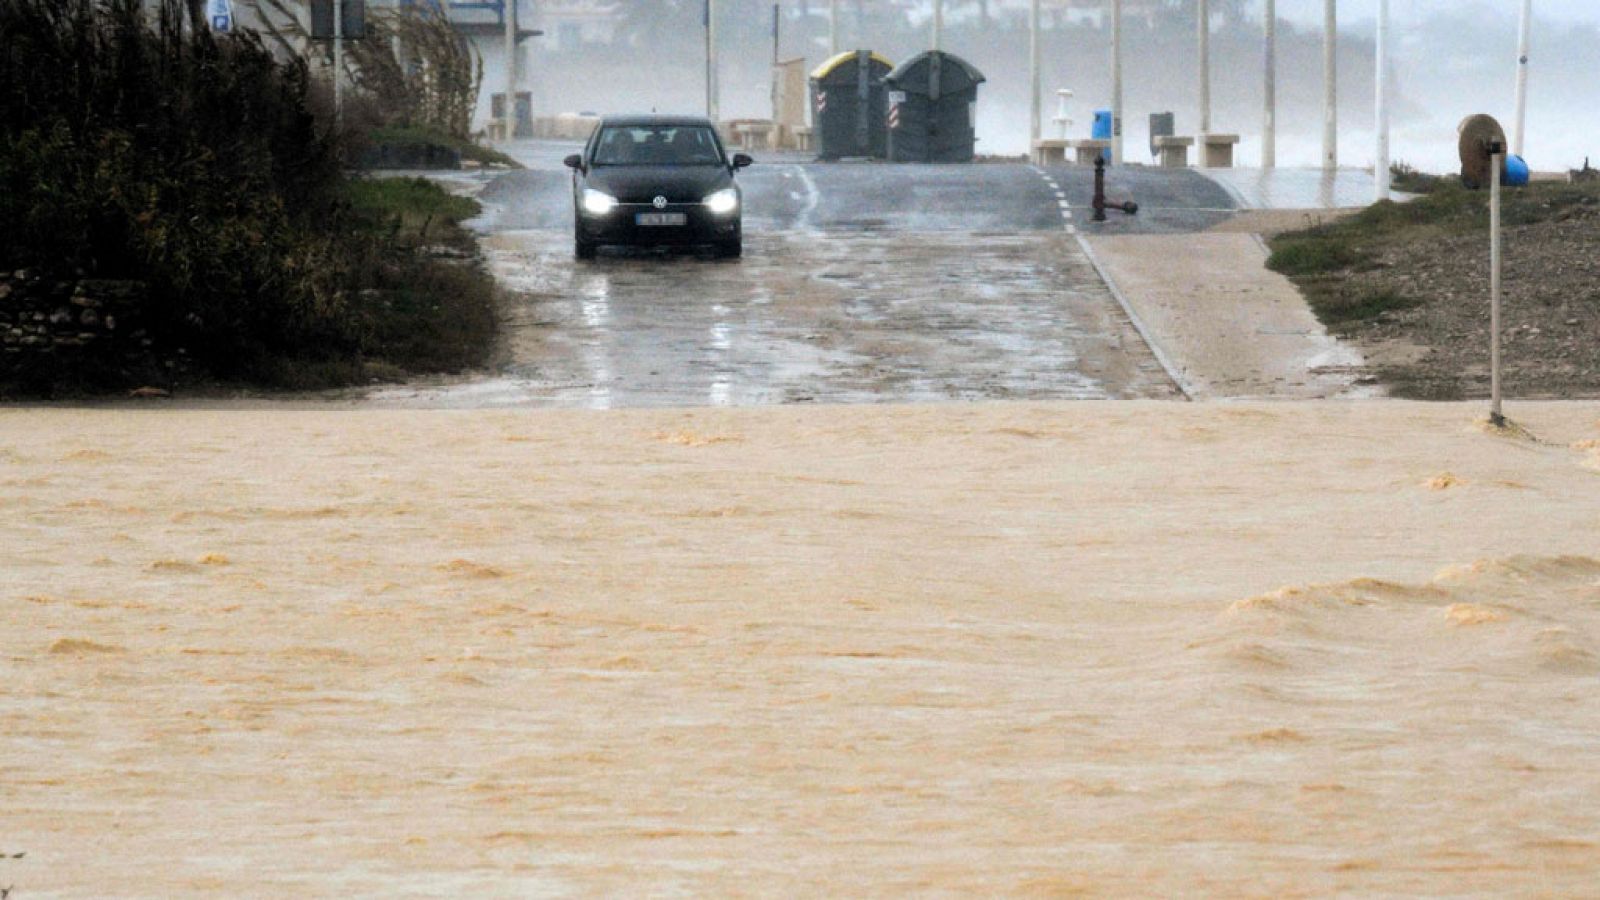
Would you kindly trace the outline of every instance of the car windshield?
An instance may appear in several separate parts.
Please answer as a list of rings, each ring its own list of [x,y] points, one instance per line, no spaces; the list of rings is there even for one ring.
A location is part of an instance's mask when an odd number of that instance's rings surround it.
[[[709,127],[688,125],[642,125],[604,128],[599,137],[593,159],[594,165],[644,165],[657,166],[722,164],[723,159],[714,135]]]

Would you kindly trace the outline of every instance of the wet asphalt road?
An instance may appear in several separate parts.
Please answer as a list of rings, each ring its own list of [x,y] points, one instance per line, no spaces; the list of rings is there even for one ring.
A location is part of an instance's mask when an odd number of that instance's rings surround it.
[[[725,262],[691,252],[609,251],[589,264],[572,259],[570,177],[564,170],[541,168],[503,174],[484,188],[486,244],[495,272],[513,292],[496,370],[473,377],[381,389],[368,398],[383,405],[626,407],[736,405],[807,402],[911,402],[1176,397],[1175,388],[1080,248],[1076,233],[1155,233],[1201,230],[1230,216],[1229,193],[1196,172],[1125,169],[1110,174],[1107,196],[1139,201],[1140,215],[1091,224],[1092,170],[1005,164],[957,166],[769,163],[744,170],[746,256]]]
[[[1042,169],[1018,164],[919,166],[879,164],[780,164],[757,165],[739,174],[744,194],[747,233],[804,230],[883,232],[967,231],[976,232],[1020,232],[1063,229],[1068,222],[1088,233],[1165,233],[1203,230],[1230,216],[1236,205],[1226,190],[1193,170],[1122,169],[1107,173],[1107,197],[1115,200],[1132,199],[1142,207],[1134,217],[1111,211],[1106,223],[1092,223],[1093,170],[1076,167]],[[570,176],[563,170],[535,170],[509,173],[490,183],[479,199],[497,209],[491,220],[492,230],[571,229]],[[1061,202],[1064,198],[1072,218],[1064,218]]]

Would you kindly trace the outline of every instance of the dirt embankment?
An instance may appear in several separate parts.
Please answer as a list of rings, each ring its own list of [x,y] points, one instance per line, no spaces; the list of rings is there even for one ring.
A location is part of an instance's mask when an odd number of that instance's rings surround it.
[[[1489,379],[1489,243],[1487,195],[1447,186],[1407,205],[1381,204],[1343,221],[1276,237],[1269,265],[1296,280],[1328,328],[1357,343],[1377,365],[1378,374],[1395,395],[1426,399],[1457,399],[1487,394]],[[1522,398],[1600,397],[1600,241],[1600,185],[1541,184],[1505,193],[1504,360],[1506,394]]]

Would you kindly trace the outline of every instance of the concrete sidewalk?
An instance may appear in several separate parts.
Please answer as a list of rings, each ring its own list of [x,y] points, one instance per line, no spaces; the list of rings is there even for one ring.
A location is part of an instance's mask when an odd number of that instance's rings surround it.
[[[1241,233],[1200,233],[1196,234],[1085,237],[1103,274],[1131,311],[1187,395],[1194,399],[1284,398],[1297,399],[1370,396],[1376,391],[1367,385],[1361,353],[1328,334],[1291,281],[1265,267],[1266,250],[1258,235]]]

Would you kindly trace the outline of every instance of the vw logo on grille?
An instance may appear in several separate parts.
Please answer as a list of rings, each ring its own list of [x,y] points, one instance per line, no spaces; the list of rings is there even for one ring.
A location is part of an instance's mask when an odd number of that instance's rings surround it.
[[[663,196],[656,196],[653,201],[653,206],[658,209],[664,209],[668,204],[667,198]]]

